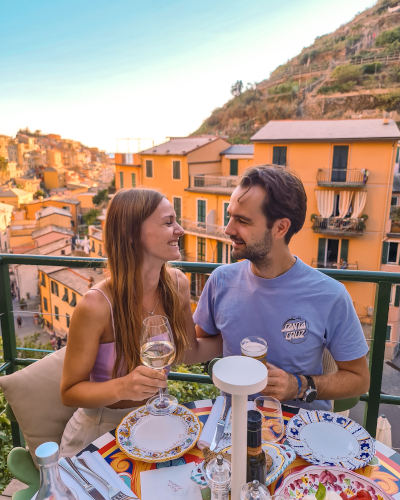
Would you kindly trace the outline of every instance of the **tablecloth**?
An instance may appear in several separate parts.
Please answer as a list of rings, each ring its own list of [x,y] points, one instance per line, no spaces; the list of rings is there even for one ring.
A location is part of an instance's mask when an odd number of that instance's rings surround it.
[[[202,453],[196,446],[181,458],[165,462],[152,464],[131,459],[119,448],[115,438],[115,430],[105,434],[81,451],[98,451],[140,499],[140,472],[152,469],[175,466],[191,462],[200,463],[203,459]],[[373,461],[374,465],[369,465],[364,468],[354,471],[372,479],[387,493],[392,496],[394,500],[400,500],[400,454],[376,440],[376,457]],[[204,425],[211,410],[213,402],[211,399],[187,403],[183,404],[195,413]],[[299,457],[297,457],[276,482],[270,485],[269,490],[273,493],[287,475],[293,472],[299,471],[310,465],[309,463]],[[293,408],[283,407],[283,416],[286,424],[296,412]]]

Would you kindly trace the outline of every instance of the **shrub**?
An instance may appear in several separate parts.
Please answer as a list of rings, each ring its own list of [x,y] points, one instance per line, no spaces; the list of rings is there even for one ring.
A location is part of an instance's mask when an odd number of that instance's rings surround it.
[[[379,47],[386,46],[390,45],[397,41],[400,41],[400,27],[398,27],[391,30],[388,30],[383,32],[379,34],[376,38],[375,44]]]
[[[362,66],[362,70],[364,74],[373,74],[377,73],[381,70],[382,64],[383,63],[377,62],[374,63],[366,64]]]
[[[205,399],[212,399],[217,397],[220,393],[218,388],[210,384],[202,384],[185,382],[175,381],[168,381],[168,389],[169,393],[176,397],[179,402],[186,402]],[[173,371],[183,373],[205,374],[202,365],[198,364],[188,366],[183,364],[173,368]]]
[[[350,81],[357,81],[361,76],[362,71],[360,67],[354,65],[348,64],[350,65],[344,65],[336,67],[332,73],[332,78],[337,79],[339,83],[344,83]]]
[[[288,93],[292,92],[293,88],[293,83],[291,82],[286,82],[288,83],[283,83],[267,90],[270,95],[275,95],[279,94]]]
[[[96,209],[90,209],[87,213],[83,215],[83,219],[86,225],[89,226],[89,225],[93,225],[97,218],[100,214],[100,211]]]
[[[343,93],[351,91],[357,83],[356,81],[347,81],[349,82],[342,83],[338,83],[331,85],[325,85],[320,88],[317,93],[326,95],[338,92]]]

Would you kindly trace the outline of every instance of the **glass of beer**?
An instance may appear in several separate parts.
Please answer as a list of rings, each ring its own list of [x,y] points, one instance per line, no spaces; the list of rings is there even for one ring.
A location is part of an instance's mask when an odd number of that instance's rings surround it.
[[[281,440],[284,434],[285,427],[282,412],[281,403],[275,398],[268,396],[260,396],[254,400],[254,409],[260,412],[262,416],[262,441],[277,442]]]
[[[258,360],[265,364],[266,364],[267,360],[267,355],[268,345],[266,341],[260,337],[254,336],[250,336],[243,339],[240,343],[241,350],[242,356],[250,357]]]

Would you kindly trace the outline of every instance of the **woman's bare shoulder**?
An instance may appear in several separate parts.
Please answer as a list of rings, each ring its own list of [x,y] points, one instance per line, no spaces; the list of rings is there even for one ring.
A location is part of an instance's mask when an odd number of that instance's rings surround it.
[[[179,288],[184,287],[189,285],[189,281],[186,275],[180,270],[176,268],[170,267],[169,266],[168,271],[175,286],[177,286],[177,278],[179,281]]]
[[[97,284],[95,288],[89,289],[78,303],[75,309],[75,313],[79,315],[85,314],[90,316],[91,318],[96,317],[97,319],[108,318],[110,314],[110,307],[106,299],[103,294],[95,290],[98,289],[105,293],[107,297],[111,300],[107,289],[106,282],[104,281]]]

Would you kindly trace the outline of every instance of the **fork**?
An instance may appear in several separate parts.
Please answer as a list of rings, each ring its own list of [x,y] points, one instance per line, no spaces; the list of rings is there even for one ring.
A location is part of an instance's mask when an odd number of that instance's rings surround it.
[[[116,488],[112,486],[103,478],[91,469],[83,458],[76,458],[74,461],[76,467],[82,471],[89,473],[93,475],[105,485],[108,489],[108,493],[110,500],[135,500],[137,497],[131,497],[125,494]]]
[[[225,427],[224,432],[221,438],[221,442],[223,440],[230,439],[231,437],[231,428],[232,412],[231,414],[232,408],[230,408],[228,412],[227,419],[227,423]]]

